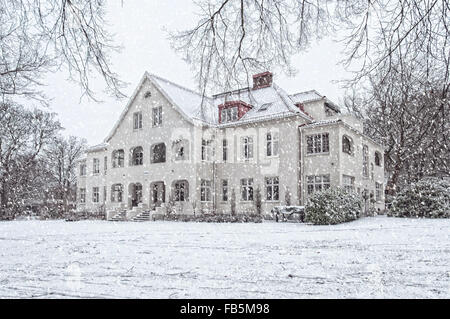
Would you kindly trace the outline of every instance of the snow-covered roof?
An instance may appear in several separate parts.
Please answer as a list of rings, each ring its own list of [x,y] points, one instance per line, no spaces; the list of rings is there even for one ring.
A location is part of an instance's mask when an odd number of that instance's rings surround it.
[[[89,152],[93,152],[106,149],[108,145],[108,143],[102,143],[89,147],[87,151]]]
[[[157,87],[163,91],[168,99],[174,104],[179,107],[184,114],[190,118],[200,120],[210,124],[215,124],[217,121],[217,109],[213,106],[211,98],[200,94],[192,90],[155,75],[147,73],[148,76]]]
[[[174,107],[182,114],[184,118],[192,123],[196,121],[212,126],[221,126],[238,125],[258,121],[262,121],[291,116],[300,116],[304,118],[309,122],[313,120],[311,117],[298,108],[295,104],[300,103],[305,103],[323,99],[324,97],[314,90],[298,93],[293,95],[289,95],[282,89],[274,83],[268,87],[256,89],[255,90],[248,88],[217,94],[212,97],[205,96],[190,89],[153,74],[146,72],[140,82],[115,125],[105,140],[105,144],[111,138],[133,102],[146,79],[155,85]],[[252,106],[251,110],[246,113],[242,118],[235,122],[220,124],[218,117],[218,106],[227,101],[242,101]]]
[[[293,100],[294,104],[311,102],[323,99],[324,97],[315,90],[311,90],[309,91],[301,92],[294,94],[290,95],[290,98]]]

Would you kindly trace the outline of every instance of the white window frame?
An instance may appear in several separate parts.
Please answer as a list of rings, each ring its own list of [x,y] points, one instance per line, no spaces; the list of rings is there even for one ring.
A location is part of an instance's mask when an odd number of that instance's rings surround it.
[[[363,171],[362,173],[364,178],[369,178],[369,149],[367,145],[363,145],[362,153],[363,157]]]
[[[99,203],[100,198],[99,193],[99,187],[93,187],[92,192],[93,192],[92,197],[92,202],[95,203]]]
[[[278,132],[270,132],[266,133],[266,156],[269,157],[277,157],[279,154],[279,136]]]
[[[306,177],[307,187],[306,186],[307,194],[311,195],[316,192],[319,192],[326,189],[330,188],[331,185],[330,180],[330,175],[328,174],[324,174],[320,175],[310,175]]]
[[[240,180],[241,184],[240,182],[241,190],[241,201],[246,202],[253,201],[254,199],[253,179],[254,178],[245,178]]]
[[[228,184],[228,180],[224,179],[223,179],[221,184],[222,192],[221,200],[224,202],[227,202],[228,200],[228,188],[229,188]]]
[[[375,191],[376,196],[376,200],[377,202],[381,202],[382,201],[383,185],[384,184],[376,182],[375,185],[376,193]]]
[[[241,137],[241,156],[242,160],[247,161],[249,161],[253,159],[254,157],[254,146],[253,137],[251,136],[243,136],[245,137]]]
[[[209,162],[213,161],[214,157],[214,151],[213,140],[210,140],[202,139],[201,152],[201,160],[204,162]]]
[[[162,106],[157,106],[159,107],[154,107],[152,110],[152,121],[153,127],[158,127],[162,125],[162,120],[163,122],[162,115]]]
[[[271,177],[266,177],[265,179],[266,193],[266,201],[276,202],[280,200],[280,187],[279,178],[278,176],[275,176]]]
[[[189,185],[188,181],[184,180],[178,180],[174,182],[173,193],[173,195],[174,201],[179,202],[183,202],[188,201],[189,193]]]
[[[118,183],[111,185],[111,202],[120,203],[123,201],[123,193],[124,189],[122,184]]]
[[[112,154],[112,166],[113,168],[117,168],[124,167],[125,161],[125,153],[123,149],[116,149],[118,150],[114,150]]]
[[[350,192],[354,192],[355,190],[355,178],[354,176],[346,175],[342,175],[343,179],[343,187],[345,191]]]
[[[212,184],[211,180],[206,180],[202,179],[201,181],[200,194],[200,201],[203,202],[211,202],[212,200]]]
[[[228,141],[227,139],[223,139],[222,142],[222,158],[223,162],[227,162],[228,160]]]
[[[306,137],[307,155],[316,154],[329,154],[330,147],[329,142],[329,133],[325,132],[323,133],[314,134],[308,135]]]
[[[93,158],[93,175],[98,175],[100,172],[100,159],[98,158]]]
[[[79,190],[80,194],[79,195],[79,199],[80,203],[84,204],[85,202],[86,204],[86,189],[84,188],[80,188]]]
[[[138,130],[142,129],[143,125],[142,118],[142,112],[140,111],[133,113],[133,130]]]
[[[84,160],[80,165],[80,176],[86,176],[86,163]]]

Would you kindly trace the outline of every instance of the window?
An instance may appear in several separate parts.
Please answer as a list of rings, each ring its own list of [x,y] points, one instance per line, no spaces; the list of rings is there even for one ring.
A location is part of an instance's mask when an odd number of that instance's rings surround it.
[[[222,180],[222,201],[226,202],[227,200],[228,202],[228,180]]]
[[[221,123],[231,122],[232,121],[236,121],[238,118],[238,107],[230,107],[232,108],[222,109],[221,112]]]
[[[105,204],[107,200],[107,188],[105,185],[103,188],[103,200]]]
[[[85,203],[86,201],[86,190],[85,188],[81,188],[79,189],[80,193],[79,198],[80,203]]]
[[[142,129],[142,112],[136,112],[134,113],[133,114],[133,130]]]
[[[114,202],[122,202],[123,192],[123,188],[122,184],[113,184],[111,188],[111,201]]]
[[[80,176],[86,176],[86,163],[84,162],[83,161],[80,165]]]
[[[342,138],[342,152],[346,153],[350,155],[354,154],[353,153],[353,146],[352,139],[349,137],[344,135]]]
[[[174,201],[187,201],[188,199],[188,194],[189,186],[187,181],[185,180],[179,180],[181,181],[176,181],[174,184]]]
[[[162,123],[162,106],[158,106],[160,107],[153,108],[152,113],[153,111],[153,126],[160,126]]]
[[[381,166],[381,154],[379,152],[375,152],[375,165],[377,166]]]
[[[279,178],[277,177],[270,177],[266,178],[266,200],[271,201],[278,201],[279,199]]]
[[[213,142],[212,140],[208,140],[202,139],[201,156],[201,160],[204,161],[212,161],[213,159],[214,151],[213,146]]]
[[[151,163],[162,163],[166,161],[166,147],[164,143],[160,143],[152,146],[151,151]]]
[[[139,146],[134,148],[133,147],[132,154],[132,163],[130,163],[134,166],[141,165],[143,165],[143,148]]]
[[[173,148],[175,156],[175,161],[179,161],[188,159],[188,141],[186,140],[178,140],[173,143]]]
[[[137,206],[140,203],[142,203],[142,189],[143,189],[141,184],[140,183],[136,183],[134,186],[135,197],[134,200],[133,206]]]
[[[227,161],[228,149],[227,140],[225,139],[223,139],[223,161],[225,162]]]
[[[322,153],[328,153],[329,151],[329,134],[327,133],[323,133],[321,134],[309,135],[305,138],[307,138],[307,154]]]
[[[274,133],[270,132],[266,134],[266,155],[270,157],[271,156],[278,156],[279,142],[279,138],[278,133]]]
[[[107,169],[107,165],[108,159],[106,155],[104,158],[104,174],[106,174]]]
[[[347,175],[343,175],[343,187],[345,191],[350,192],[354,192],[354,184],[355,178],[352,176]]]
[[[151,91],[147,91],[144,95],[144,98],[148,98],[151,97],[152,93],[151,95]]]
[[[124,152],[121,148],[120,150],[115,150],[112,154],[112,164],[113,168],[120,167],[124,167]]]
[[[383,184],[381,183],[375,183],[376,191],[376,201],[378,202],[382,200]]]
[[[244,201],[253,201],[253,178],[250,178],[246,179],[241,179],[241,200]]]
[[[368,147],[367,145],[363,145],[363,176],[365,177],[369,177],[369,165],[368,161],[369,161],[368,151]]]
[[[93,195],[92,200],[94,203],[98,203],[99,201],[99,187],[93,187]]]
[[[374,164],[372,163],[370,164],[371,168],[371,179],[373,182],[374,178]]]
[[[243,137],[241,138],[242,152],[242,158],[245,160],[249,160],[253,158],[253,138],[251,137]]]
[[[315,175],[311,176],[307,176],[307,190],[308,194],[312,194],[315,192],[317,192],[330,188],[330,176],[328,175]]]
[[[211,187],[211,181],[209,180],[201,180],[200,196],[200,200],[203,202],[210,202],[212,198]]]
[[[100,160],[98,158],[94,158],[93,161],[93,174],[99,174],[100,170]]]

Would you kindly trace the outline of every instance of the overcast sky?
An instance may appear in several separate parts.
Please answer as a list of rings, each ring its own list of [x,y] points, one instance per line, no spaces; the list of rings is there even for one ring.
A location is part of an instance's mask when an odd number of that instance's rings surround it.
[[[148,71],[182,85],[195,89],[195,83],[189,66],[171,50],[165,29],[172,30],[183,29],[193,25],[196,20],[194,13],[195,8],[190,0],[140,1],[124,0],[123,8],[120,0],[108,1],[107,18],[116,43],[122,46],[121,52],[112,56],[113,68],[123,80],[129,83],[125,91],[129,96],[133,92],[144,72]],[[119,101],[102,95],[103,103],[92,102],[85,98],[80,101],[81,92],[78,85],[67,82],[65,72],[49,75],[45,92],[52,100],[50,104],[53,111],[59,114],[59,118],[65,129],[64,134],[79,136],[87,139],[91,146],[102,142],[114,125],[127,102],[128,98]],[[338,103],[342,100],[344,92],[335,81],[350,77],[338,63],[341,58],[340,52],[342,48],[331,39],[325,39],[305,52],[299,54],[292,60],[299,73],[294,77],[288,77],[282,74],[274,74],[274,81],[290,94],[313,89]]]

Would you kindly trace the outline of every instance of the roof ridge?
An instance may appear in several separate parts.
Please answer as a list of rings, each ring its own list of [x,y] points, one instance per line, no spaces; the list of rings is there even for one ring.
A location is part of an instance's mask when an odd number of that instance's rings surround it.
[[[291,94],[288,96],[294,96],[300,94],[308,93],[313,92],[322,97],[324,96],[320,94],[317,90],[313,89],[310,90],[304,91],[303,91]]]
[[[189,92],[208,99],[212,99],[209,96],[201,94],[197,92],[192,89],[186,87],[176,83],[172,81],[157,75],[152,73],[147,72],[147,73],[149,76],[157,78],[157,79],[165,81],[179,88]]]

